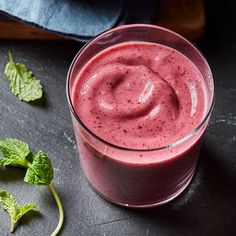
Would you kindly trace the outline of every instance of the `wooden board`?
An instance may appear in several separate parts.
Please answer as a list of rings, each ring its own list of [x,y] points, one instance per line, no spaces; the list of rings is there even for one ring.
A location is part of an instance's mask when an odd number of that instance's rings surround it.
[[[190,39],[194,40],[198,39],[203,36],[205,28],[205,9],[204,0],[159,0],[160,3],[156,20],[156,24],[160,25],[173,30]]]
[[[192,40],[198,39],[203,35],[205,26],[205,19],[204,0],[159,0],[157,12],[157,17],[153,23],[173,30]],[[47,32],[38,28],[14,21],[7,18],[1,16],[0,21],[0,39],[32,40],[64,40],[65,38],[56,34]]]
[[[47,32],[47,31],[39,29],[40,28],[35,27],[15,21],[9,19],[1,16],[0,23],[0,39],[29,40],[64,40],[65,38],[56,34]]]

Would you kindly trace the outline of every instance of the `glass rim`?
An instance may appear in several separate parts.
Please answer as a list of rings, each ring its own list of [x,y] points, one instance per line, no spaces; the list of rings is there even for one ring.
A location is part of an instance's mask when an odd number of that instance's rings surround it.
[[[214,105],[215,100],[214,83],[212,72],[209,65],[207,61],[199,49],[192,43],[187,39],[179,34],[173,31],[163,27],[155,25],[149,24],[125,24],[127,25],[122,25],[105,31],[99,34],[95,37],[90,40],[78,51],[73,60],[70,66],[67,74],[66,87],[66,91],[67,101],[69,105],[69,108],[72,114],[81,127],[84,129],[97,140],[110,147],[122,150],[136,152],[144,152],[159,151],[169,149],[178,146],[189,139],[197,133],[202,127],[210,116],[212,112]],[[186,135],[178,140],[171,143],[162,147],[145,149],[129,148],[120,146],[107,141],[103,139],[91,131],[81,120],[77,114],[74,108],[71,97],[69,85],[72,71],[77,60],[81,53],[95,41],[100,38],[114,31],[122,29],[131,28],[137,28],[139,27],[143,27],[157,29],[167,32],[176,36],[184,41],[196,51],[206,65],[209,73],[212,84],[212,90],[211,103],[207,110],[207,111],[202,120],[197,126]]]

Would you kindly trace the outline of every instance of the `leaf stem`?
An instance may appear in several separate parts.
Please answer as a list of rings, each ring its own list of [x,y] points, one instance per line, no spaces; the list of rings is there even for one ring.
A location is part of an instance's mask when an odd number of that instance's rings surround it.
[[[23,167],[27,168],[31,167],[32,163],[31,165],[31,161],[30,163],[29,161],[25,159],[26,160],[20,161],[19,160],[19,164]]]
[[[14,64],[15,64],[11,53],[12,52],[8,51],[9,60]]]
[[[57,204],[59,211],[59,219],[58,224],[56,228],[52,234],[50,235],[53,236],[59,235],[58,234],[62,227],[64,219],[64,212],[62,204],[60,199],[52,183],[51,183],[48,185],[50,190],[51,191],[54,198]]]
[[[12,219],[11,222],[10,232],[13,233],[15,228],[15,224]]]

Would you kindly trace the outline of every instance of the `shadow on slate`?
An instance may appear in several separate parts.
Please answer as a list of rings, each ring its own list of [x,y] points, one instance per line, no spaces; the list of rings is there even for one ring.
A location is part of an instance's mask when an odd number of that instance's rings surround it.
[[[36,100],[28,102],[30,105],[35,106],[47,108],[48,104],[47,103],[47,98],[46,100],[47,95],[45,91],[43,91],[42,97]]]
[[[36,220],[34,219],[38,219],[43,218],[43,217],[39,210],[34,210],[27,212],[27,214],[25,214],[22,218],[21,217],[18,223],[20,226],[21,224],[21,228],[23,225],[27,225],[31,223],[29,222]]]
[[[11,167],[4,168],[0,167],[0,182],[4,182],[4,183],[17,181],[21,180],[23,181],[25,175],[26,169],[23,168]]]

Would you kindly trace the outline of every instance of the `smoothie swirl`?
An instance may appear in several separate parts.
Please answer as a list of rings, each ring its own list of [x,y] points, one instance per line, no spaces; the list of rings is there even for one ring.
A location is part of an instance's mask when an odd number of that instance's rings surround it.
[[[82,122],[93,132],[98,136],[107,141],[116,145],[130,148],[143,149],[157,148],[168,145],[183,137],[193,130],[202,120],[205,113],[206,102],[205,101],[205,85],[201,74],[195,65],[185,56],[179,52],[171,48],[158,44],[139,42],[128,42],[119,44],[104,50],[92,58],[83,68],[78,75],[73,90],[72,96],[75,109]]]

